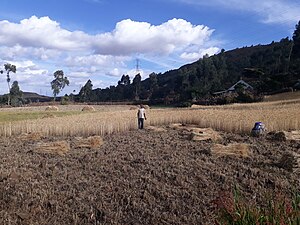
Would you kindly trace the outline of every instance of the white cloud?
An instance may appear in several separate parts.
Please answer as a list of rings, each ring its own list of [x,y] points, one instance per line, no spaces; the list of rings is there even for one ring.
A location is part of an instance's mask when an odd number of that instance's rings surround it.
[[[56,58],[61,54],[59,51],[55,50],[42,48],[24,47],[18,44],[14,45],[16,46],[8,47],[6,46],[0,47],[0,54],[2,58],[11,59],[9,60],[16,58],[33,58],[39,60],[47,60],[51,59]]]
[[[244,11],[253,12],[257,14],[259,19],[264,23],[274,23],[294,25],[300,20],[300,5],[299,1],[294,0],[263,0],[265,1],[257,0],[212,0],[208,1],[200,0],[172,0],[177,1],[187,4],[199,5],[224,7],[228,10],[237,10]]]
[[[110,71],[105,73],[107,74],[106,75],[115,77],[119,77],[123,74],[122,73],[119,68],[114,68]]]
[[[9,61],[3,62],[0,64],[9,63],[15,65],[17,69],[16,73],[10,73],[11,83],[14,81],[18,81],[20,86],[21,90],[29,91],[33,91],[34,90],[38,92],[39,89],[42,89],[49,86],[51,78],[48,74],[48,71],[39,67],[33,62],[29,60],[25,60],[27,61],[13,61],[15,62]],[[7,93],[7,89],[6,76],[0,76],[0,92],[3,93]]]
[[[173,19],[157,26],[151,25],[150,23],[133,21],[129,19],[118,22],[114,30],[106,33],[94,35],[89,35],[81,31],[69,31],[60,27],[59,23],[47,17],[38,18],[33,16],[28,19],[21,20],[19,24],[6,21],[0,21],[0,44],[21,50],[23,46],[40,49],[47,49],[63,51],[90,51],[95,50],[97,54],[106,55],[129,55],[135,53],[147,53],[170,54],[176,50],[186,47],[193,44],[202,45],[211,35],[213,31],[206,26],[202,25],[194,25],[182,19]]]
[[[168,55],[179,49],[187,47],[194,44],[201,46],[211,35],[213,31],[206,26],[202,25],[194,25],[182,19],[175,19],[175,18],[160,25],[155,26],[145,22],[137,22],[129,19],[118,22],[113,32],[98,35],[95,39],[94,47],[96,48],[96,52],[100,54],[119,55],[127,55],[135,53],[147,53]]]
[[[12,46],[19,45],[25,47],[48,48],[46,49],[67,50],[69,51],[74,50],[81,50],[86,48],[87,43],[85,40],[89,39],[89,35],[88,35],[81,31],[75,31],[71,32],[67,30],[61,28],[59,23],[50,19],[49,17],[44,17],[38,18],[35,16],[33,16],[28,19],[21,20],[19,24],[9,22],[5,20],[0,22],[0,44],[8,46]]]
[[[117,57],[119,56],[104,55],[94,54],[96,55],[78,56],[70,56],[65,60],[65,64],[71,67],[82,66],[103,66],[114,65],[123,66],[125,65],[124,62],[125,61],[129,59],[128,57],[121,57],[123,56]]]
[[[192,62],[197,60],[201,58],[205,55],[206,55],[210,56],[215,54],[219,52],[220,50],[219,48],[215,47],[211,47],[206,49],[201,49],[197,52],[185,52],[180,55],[181,58],[189,62]]]
[[[91,76],[92,75],[87,72],[71,72],[68,74],[66,74],[67,77],[72,78],[87,78]]]
[[[178,65],[185,62],[181,58],[188,58],[190,53],[201,51],[198,49],[205,49],[210,47],[207,45],[214,30],[204,25],[194,25],[183,19],[172,19],[159,25],[155,25],[145,22],[139,22],[128,19],[118,22],[115,27],[111,32],[101,33],[91,35],[82,31],[70,31],[63,28],[59,22],[51,20],[49,17],[39,17],[33,16],[15,23],[4,20],[0,21],[0,62],[6,63],[8,61],[17,66],[17,72],[14,78],[23,83],[19,85],[25,89],[32,89],[33,85],[37,83],[37,90],[41,87],[49,88],[49,83],[52,79],[52,72],[61,68],[70,79],[71,87],[75,89],[76,84],[86,82],[87,77],[92,77],[94,82],[100,85],[108,84],[123,74],[128,74],[133,77],[136,73],[134,64],[131,67],[129,63],[133,64],[133,59],[139,56],[152,59],[151,64],[161,68],[166,64],[166,60],[171,58]],[[147,68],[142,68],[141,75],[146,76],[145,71],[154,72]],[[167,69],[170,69],[172,62],[169,60]],[[5,79],[4,76],[0,79]]]

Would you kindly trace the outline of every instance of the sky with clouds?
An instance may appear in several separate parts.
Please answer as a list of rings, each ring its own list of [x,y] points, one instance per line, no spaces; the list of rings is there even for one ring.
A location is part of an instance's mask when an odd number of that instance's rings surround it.
[[[9,63],[16,65],[17,72],[10,75],[12,81],[17,80],[22,91],[28,91],[51,96],[50,83],[56,70],[63,70],[70,81],[70,85],[61,94],[77,93],[87,80],[91,78],[94,88],[103,88],[116,84],[123,74],[128,74],[133,78],[137,71],[137,61],[139,72],[145,80],[151,72],[162,73],[195,61],[207,54],[212,55],[217,53],[222,49],[229,50],[245,46],[260,44],[267,44],[285,37],[291,37],[296,25],[300,19],[300,4],[299,0],[202,0],[68,0],[2,0],[0,12],[0,66]],[[0,94],[7,93],[6,75],[2,74],[0,78]]]

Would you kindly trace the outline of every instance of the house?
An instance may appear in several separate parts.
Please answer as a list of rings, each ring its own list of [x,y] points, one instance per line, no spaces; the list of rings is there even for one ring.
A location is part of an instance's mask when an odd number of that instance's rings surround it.
[[[227,90],[223,91],[215,92],[211,94],[215,95],[219,95],[235,92],[237,87],[241,87],[245,90],[253,90],[253,87],[249,84],[245,82],[245,81],[241,79],[229,88]]]
[[[244,90],[253,90],[253,87],[244,81],[242,80],[240,80],[232,86],[226,91],[229,92],[233,92],[235,91],[237,86],[239,86],[243,87]]]

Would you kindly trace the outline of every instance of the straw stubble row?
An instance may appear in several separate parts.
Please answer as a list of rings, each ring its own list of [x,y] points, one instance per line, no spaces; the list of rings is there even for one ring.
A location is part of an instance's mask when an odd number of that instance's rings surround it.
[[[197,109],[193,108],[185,109],[148,109],[146,113],[148,114],[145,123],[146,126],[157,126],[166,125],[174,123],[180,123],[195,124],[201,127],[210,127],[216,130],[240,133],[249,133],[255,122],[260,121],[264,122],[268,131],[289,130],[300,130],[300,103],[287,105],[279,104],[272,105],[268,104],[261,104],[245,105],[245,107],[238,105],[219,107],[205,107]],[[117,132],[123,132],[137,128],[136,110],[121,110],[117,111],[96,112],[70,116],[38,119],[19,122],[0,124],[0,135],[5,136],[18,135],[22,133],[41,133],[47,136],[85,136],[111,134]]]

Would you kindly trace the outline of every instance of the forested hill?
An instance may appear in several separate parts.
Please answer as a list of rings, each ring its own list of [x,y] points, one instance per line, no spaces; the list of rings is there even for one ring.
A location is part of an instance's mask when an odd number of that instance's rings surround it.
[[[297,67],[295,60],[291,60],[291,49],[293,42],[287,39],[283,39],[279,42],[274,42],[268,45],[262,45],[240,48],[233,50],[227,52],[223,50],[219,54],[209,57],[205,57],[191,64],[182,67],[176,70],[169,71],[161,75],[157,76],[159,87],[164,87],[159,95],[167,96],[165,95],[173,91],[179,94],[184,99],[202,97],[215,92],[225,90],[241,79],[251,84],[258,93],[279,91],[285,88],[291,87],[296,83],[299,78],[299,71],[291,70]]]
[[[200,102],[204,99],[210,99],[216,91],[217,92],[226,90],[241,79],[251,85],[253,89],[251,93],[239,92],[243,95],[238,101],[244,101],[255,100],[257,96],[267,93],[274,93],[289,89],[299,89],[300,69],[300,21],[294,33],[293,40],[285,38],[278,42],[273,42],[267,45],[260,45],[240,48],[228,51],[223,50],[219,53],[210,57],[206,56],[191,64],[185,65],[178,69],[168,71],[162,74],[151,73],[146,80],[141,81],[141,77],[138,73],[131,82],[129,75],[123,75],[116,86],[111,86],[105,89],[98,89],[92,90],[92,82],[89,80],[81,90],[77,98],[78,101],[144,101],[155,104],[155,103],[176,104],[184,102]]]

